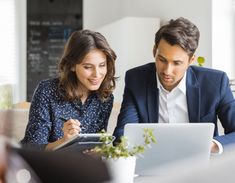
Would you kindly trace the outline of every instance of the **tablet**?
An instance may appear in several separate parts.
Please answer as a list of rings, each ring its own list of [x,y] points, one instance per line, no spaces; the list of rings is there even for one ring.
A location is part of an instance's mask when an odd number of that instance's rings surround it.
[[[53,150],[61,150],[65,151],[69,150],[76,151],[81,151],[93,148],[98,145],[102,145],[103,143],[104,142],[100,142],[100,137],[104,134],[100,133],[88,133],[86,134],[80,134],[76,135],[70,139],[59,145],[54,148]],[[112,136],[112,139],[108,144],[113,142],[114,138],[115,137],[110,134],[106,134],[109,136]]]

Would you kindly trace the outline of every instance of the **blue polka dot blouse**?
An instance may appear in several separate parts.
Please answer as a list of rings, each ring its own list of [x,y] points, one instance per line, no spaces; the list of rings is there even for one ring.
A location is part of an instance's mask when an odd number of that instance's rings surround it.
[[[87,99],[83,105],[79,99],[71,102],[64,100],[62,92],[58,87],[59,83],[59,78],[54,78],[52,79],[44,80],[39,83],[34,93],[29,113],[29,121],[26,129],[25,136],[21,142],[23,144],[39,144],[44,145],[62,138],[63,134],[62,128],[64,121],[59,118],[70,119],[78,119],[81,123],[81,133],[95,133],[107,128],[108,120],[112,109],[113,103],[113,95],[111,94],[108,100],[104,102],[101,101],[95,93],[90,95]]]

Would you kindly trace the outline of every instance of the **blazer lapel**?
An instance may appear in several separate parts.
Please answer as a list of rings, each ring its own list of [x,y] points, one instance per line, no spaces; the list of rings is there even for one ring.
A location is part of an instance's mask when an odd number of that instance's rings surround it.
[[[199,122],[200,120],[200,92],[198,82],[196,77],[192,69],[189,67],[187,72],[186,83],[186,94],[188,110],[189,120],[191,122]]]
[[[147,93],[147,102],[148,118],[148,122],[150,123],[154,123],[158,122],[159,110],[159,92],[157,87],[156,74],[156,70],[154,66],[154,69],[149,72],[149,75],[147,89],[146,95]]]

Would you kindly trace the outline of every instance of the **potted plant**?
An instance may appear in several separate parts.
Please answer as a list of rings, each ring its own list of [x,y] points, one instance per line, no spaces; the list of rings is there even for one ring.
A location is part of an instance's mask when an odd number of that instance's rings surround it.
[[[205,62],[205,58],[201,56],[200,56],[197,58],[198,66],[203,66]]]
[[[153,129],[145,128],[143,132],[144,144],[137,145],[132,147],[128,146],[128,139],[125,137],[121,137],[120,142],[116,145],[115,146],[111,143],[108,142],[112,141],[112,136],[106,134],[103,131],[101,136],[100,141],[103,142],[101,146],[97,146],[92,150],[102,157],[103,161],[105,161],[109,168],[112,179],[111,183],[132,183],[133,181],[135,169],[136,156],[140,155],[144,152],[146,148],[149,148],[151,143],[156,143],[156,140],[153,134]]]

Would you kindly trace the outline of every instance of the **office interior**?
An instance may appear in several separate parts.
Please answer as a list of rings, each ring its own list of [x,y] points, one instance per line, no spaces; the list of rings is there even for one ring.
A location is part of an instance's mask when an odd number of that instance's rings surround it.
[[[187,18],[197,25],[201,34],[196,56],[203,56],[205,59],[204,67],[214,68],[224,71],[228,74],[233,92],[235,92],[235,64],[234,60],[235,54],[235,38],[234,34],[235,30],[235,0],[199,0],[195,1],[191,0],[147,0],[97,0],[82,0],[72,8],[72,13],[69,9],[63,12],[77,16],[82,29],[91,29],[102,33],[106,38],[116,52],[118,57],[116,63],[116,74],[119,78],[116,89],[114,93],[116,107],[112,112],[110,121],[115,121],[119,112],[124,86],[124,81],[125,71],[133,67],[153,61],[152,51],[154,34],[161,25],[168,20],[183,17]],[[0,36],[1,40],[0,47],[2,54],[0,70],[0,85],[9,84],[12,86],[12,103],[15,104],[25,101],[30,102],[31,96],[39,78],[29,75],[39,71],[33,69],[35,65],[42,64],[42,60],[29,62],[30,57],[29,50],[29,36],[30,32],[28,32],[30,18],[28,16],[30,11],[26,9],[29,2],[37,4],[37,0],[0,0],[0,21],[1,25]],[[17,114],[17,118],[24,118],[25,124],[21,126],[14,127],[15,131],[13,133],[18,140],[23,137],[22,130],[26,126],[28,110],[25,115]],[[44,0],[53,7],[53,3],[58,3],[58,0]],[[116,123],[109,126],[109,131],[112,132]],[[51,67],[51,73],[56,71],[56,67]],[[66,3],[71,5],[74,2],[71,0]],[[55,14],[59,14],[59,9],[55,9]],[[47,77],[51,77],[51,75],[46,74],[40,73]],[[60,58],[57,54],[55,59]],[[35,77],[37,80],[30,80]],[[38,7],[34,7],[36,12]],[[65,0],[59,0],[66,2]]]
[[[197,25],[201,33],[199,46],[196,55],[205,57],[206,61],[204,66],[226,71],[230,79],[235,78],[233,57],[234,58],[234,13],[234,0],[216,1],[210,0],[202,1],[204,0],[195,1],[179,0],[172,2],[169,0],[164,1],[158,0],[149,0],[147,4],[142,0],[122,0],[118,1],[112,0],[105,0],[97,1],[87,0],[82,2],[82,25],[83,29],[91,29],[99,31],[103,33],[111,43],[118,54],[118,58],[116,62],[117,74],[120,78],[117,84],[117,89],[114,93],[116,102],[122,101],[122,95],[124,76],[126,70],[131,67],[153,61],[151,49],[153,44],[153,34],[160,24],[167,20],[177,18],[182,16],[189,19]],[[27,5],[27,0],[16,1],[14,0],[2,0],[1,13],[1,22],[9,28],[1,29],[1,49],[5,55],[2,60],[1,77],[1,82],[9,82],[14,84],[14,94],[13,103],[27,100]],[[136,44],[125,39],[135,39],[138,41],[137,36],[139,32],[135,33],[134,26],[142,26],[142,33],[149,42],[145,41],[146,46],[143,49],[140,44]],[[122,50],[119,41],[114,39],[120,36],[125,42],[126,48]],[[134,55],[134,50],[138,50],[142,50],[142,54],[138,57]],[[120,30],[110,35],[109,31],[116,28]],[[129,30],[133,38],[126,36]],[[8,15],[4,17],[4,11]],[[53,1],[48,1],[53,5]]]

